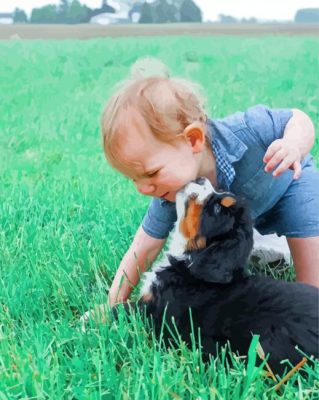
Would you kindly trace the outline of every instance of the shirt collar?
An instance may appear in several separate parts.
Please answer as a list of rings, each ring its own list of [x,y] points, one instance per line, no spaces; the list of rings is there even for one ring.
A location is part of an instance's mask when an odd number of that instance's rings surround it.
[[[222,122],[222,120],[213,120],[207,119],[207,125],[209,136],[212,141],[213,146],[216,142],[221,152],[223,157],[227,159],[231,164],[241,159],[247,149],[247,147],[230,128],[228,128],[226,124]]]
[[[208,132],[216,162],[218,187],[229,190],[230,187],[236,175],[235,170],[231,164],[241,159],[244,153],[247,149],[247,146],[224,124],[217,120],[208,120],[207,122]]]

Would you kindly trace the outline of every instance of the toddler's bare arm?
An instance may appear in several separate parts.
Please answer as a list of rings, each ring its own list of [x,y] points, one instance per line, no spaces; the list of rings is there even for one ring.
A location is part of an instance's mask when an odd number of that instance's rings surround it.
[[[110,289],[108,299],[111,306],[119,302],[125,302],[129,297],[133,289],[138,283],[142,274],[153,262],[159,254],[165,243],[166,239],[156,239],[150,236],[143,230],[142,226],[140,226],[137,231],[130,247],[123,258],[117,271]]]
[[[109,306],[112,306],[120,302],[125,302],[129,297],[134,287],[139,282],[141,275],[149,265],[151,265],[165,244],[166,239],[155,239],[145,233],[141,225],[137,231],[130,247],[123,258],[117,271],[109,292],[108,299]],[[95,305],[94,309],[85,312],[80,319],[82,326],[82,331],[86,331],[85,326],[89,319],[106,323],[106,314],[105,312],[108,307],[106,304]]]

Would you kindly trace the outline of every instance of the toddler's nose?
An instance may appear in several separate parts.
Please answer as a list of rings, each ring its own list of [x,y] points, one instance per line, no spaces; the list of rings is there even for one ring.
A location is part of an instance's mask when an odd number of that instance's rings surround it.
[[[148,184],[150,185],[144,184],[136,184],[137,189],[141,194],[146,195],[150,195],[154,193],[156,189],[155,186],[156,185]]]

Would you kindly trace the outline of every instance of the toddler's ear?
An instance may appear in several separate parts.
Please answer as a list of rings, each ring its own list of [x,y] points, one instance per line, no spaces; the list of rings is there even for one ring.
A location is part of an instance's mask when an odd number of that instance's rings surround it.
[[[204,149],[206,141],[205,132],[205,125],[199,122],[194,122],[186,127],[183,132],[183,136],[191,143],[192,147],[194,153],[198,153],[202,151]]]

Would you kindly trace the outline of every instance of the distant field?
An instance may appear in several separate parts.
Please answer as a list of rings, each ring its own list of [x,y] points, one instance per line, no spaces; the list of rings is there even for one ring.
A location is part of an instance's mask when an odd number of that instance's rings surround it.
[[[314,24],[211,24],[195,24],[180,23],[178,24],[141,24],[123,25],[119,24],[104,26],[91,24],[71,25],[12,25],[0,25],[0,40],[20,37],[21,39],[87,39],[99,37],[121,37],[144,36],[163,36],[168,35],[176,36],[185,35],[200,36],[223,35],[244,35],[248,36],[271,35],[319,35],[318,25]]]
[[[8,40],[0,42],[0,332],[0,399],[7,399],[168,399],[237,400],[252,399],[319,399],[319,362],[314,370],[304,366],[307,375],[294,374],[278,393],[274,391],[274,383],[255,366],[255,351],[250,358],[248,367],[242,358],[234,357],[231,367],[224,354],[205,367],[197,350],[188,351],[182,342],[176,350],[168,350],[154,338],[139,318],[93,327],[84,335],[79,330],[79,316],[95,304],[104,302],[114,274],[147,208],[148,200],[135,192],[132,184],[107,166],[102,152],[99,124],[101,110],[115,83],[127,76],[131,64],[139,57],[149,55],[161,58],[174,74],[201,83],[207,98],[207,112],[210,117],[221,117],[261,102],[272,107],[298,107],[312,116],[318,133],[319,112],[318,62],[318,37],[266,35],[257,37],[207,36],[198,38],[189,35],[185,37],[96,38],[91,40],[39,41]],[[279,279],[294,279],[293,268],[271,270],[265,265],[265,271]],[[312,154],[319,161],[318,135]]]

